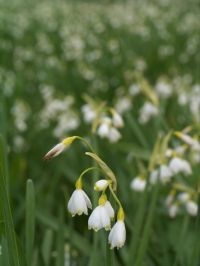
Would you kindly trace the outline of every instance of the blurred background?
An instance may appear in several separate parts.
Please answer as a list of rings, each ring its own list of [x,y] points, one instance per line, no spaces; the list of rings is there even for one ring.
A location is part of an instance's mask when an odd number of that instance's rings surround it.
[[[0,130],[2,137],[1,164],[2,171],[1,190],[1,211],[0,266],[35,265],[39,266],[48,265],[87,265],[94,266],[103,265],[196,266],[200,264],[199,219],[198,215],[191,215],[182,207],[172,216],[164,203],[172,188],[171,180],[160,187],[159,192],[151,188],[141,192],[133,191],[130,186],[132,180],[148,168],[153,148],[159,136],[164,135],[172,130],[181,131],[190,125],[193,138],[199,139],[200,107],[200,27],[199,20],[200,8],[198,0],[182,1],[177,0],[127,1],[29,1],[6,1],[0,0]],[[124,248],[110,252],[107,246],[107,233],[102,231],[95,233],[87,229],[87,216],[73,217],[67,212],[67,203],[73,190],[76,179],[84,169],[93,165],[92,160],[83,154],[88,149],[76,141],[65,153],[49,162],[41,160],[47,151],[64,138],[73,135],[78,135],[86,138],[118,177],[118,194],[126,212],[127,239]],[[115,109],[123,119],[124,125],[113,139],[102,135],[97,129],[92,131],[92,116],[102,103]],[[198,150],[195,158],[187,155],[188,150],[182,155],[192,166],[192,173],[190,177],[175,177],[176,182],[182,180],[186,187],[190,187],[196,191],[198,185],[200,156]],[[84,188],[95,205],[98,199],[93,190],[94,181],[104,176],[96,174],[85,179]],[[169,144],[174,148],[183,144],[179,139],[171,137]],[[8,197],[4,196],[3,188],[8,189]]]

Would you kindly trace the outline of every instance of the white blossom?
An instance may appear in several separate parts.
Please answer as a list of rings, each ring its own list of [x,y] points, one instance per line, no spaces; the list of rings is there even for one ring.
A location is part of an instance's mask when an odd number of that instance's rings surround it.
[[[157,107],[150,102],[145,102],[143,106],[141,108],[139,112],[139,121],[141,124],[145,124],[146,123],[153,117],[157,115],[158,115],[158,111],[159,111]]]
[[[105,228],[105,230],[110,230],[110,226],[111,222],[110,220],[112,215],[112,212],[109,205],[105,203],[104,205],[100,205],[95,208],[91,214],[88,221],[88,227],[89,229],[93,229],[96,231],[97,231],[102,228]]]
[[[176,204],[171,204],[168,209],[169,215],[172,219],[173,218],[177,215],[179,208],[178,210],[178,205]]]
[[[189,215],[190,214],[192,216],[196,216],[198,212],[198,207],[197,203],[191,200],[190,200],[186,202],[186,209]]]
[[[178,199],[181,203],[185,203],[189,200],[190,196],[189,193],[185,192],[180,192],[182,193],[179,193],[177,197]]]
[[[171,159],[169,163],[169,167],[171,170],[173,174],[175,174],[182,173],[186,175],[190,175],[192,172],[191,167],[188,161],[185,160],[178,157],[175,157]]]
[[[95,111],[90,105],[86,104],[82,106],[81,110],[83,114],[83,118],[86,123],[91,123],[96,117],[96,113]]]
[[[87,215],[88,213],[88,208],[92,209],[92,205],[90,200],[86,193],[81,189],[76,189],[73,193],[68,203],[68,209],[70,213],[74,216],[77,214],[79,215],[83,214],[83,213]]]
[[[123,120],[120,114],[116,112],[113,113],[112,121],[114,126],[118,128],[119,128],[123,127],[124,123],[123,124]]]
[[[113,143],[118,141],[121,137],[121,135],[119,131],[117,129],[113,127],[111,127],[109,131],[108,137],[109,141]]]
[[[159,81],[156,85],[155,89],[158,94],[161,98],[169,98],[172,94],[173,90],[172,86],[167,83],[163,81]]]
[[[161,165],[159,170],[160,172],[158,173],[161,181],[162,183],[166,183],[167,182],[171,179],[172,175],[172,171],[170,169],[167,165]]]
[[[105,179],[100,179],[102,180],[99,180],[95,183],[94,188],[94,190],[99,191],[101,191],[105,190],[108,186],[110,182],[109,181]]]
[[[111,246],[111,249],[116,248],[114,247],[120,248],[124,245],[126,238],[126,231],[124,221],[120,220],[118,221],[117,221],[111,230],[109,234],[108,240]]]
[[[133,190],[141,192],[144,191],[144,190],[146,186],[146,180],[140,177],[137,177],[132,180],[130,185]]]

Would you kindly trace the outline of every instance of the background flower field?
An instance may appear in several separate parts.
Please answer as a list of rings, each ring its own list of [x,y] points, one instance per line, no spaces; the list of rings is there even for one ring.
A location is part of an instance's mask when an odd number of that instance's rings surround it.
[[[5,266],[89,265],[180,266],[197,266],[200,262],[200,247],[199,234],[200,230],[198,206],[200,187],[200,54],[200,26],[199,21],[200,7],[197,0],[183,1],[176,0],[134,1],[45,1],[32,2],[16,1],[0,1],[0,186],[0,265]],[[42,160],[43,156],[55,145],[68,136],[80,136],[85,138],[116,175],[118,185],[117,192],[125,210],[126,242],[121,249],[109,250],[108,233],[102,230],[98,232],[88,231],[88,216],[76,216],[72,218],[67,209],[67,204],[74,189],[74,185],[83,170],[94,165],[92,159],[84,155],[88,148],[79,142],[74,143],[58,157],[49,161]],[[93,189],[95,181],[106,177],[98,172],[91,172],[84,180],[84,188],[95,207],[98,200],[97,194]],[[118,124],[112,121],[114,114],[118,114],[122,119]],[[174,157],[182,160],[179,166],[171,162]],[[170,174],[161,168],[167,166]],[[115,203],[111,201],[115,209]]]

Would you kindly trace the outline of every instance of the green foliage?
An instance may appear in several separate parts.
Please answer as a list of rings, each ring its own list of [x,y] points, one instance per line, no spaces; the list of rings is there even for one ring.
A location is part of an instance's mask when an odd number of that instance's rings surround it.
[[[176,0],[172,3],[168,1],[105,1],[101,4],[93,1],[46,1],[0,1],[0,187],[0,266],[50,266],[85,265],[96,266],[100,265],[167,266],[198,266],[200,259],[199,224],[200,216],[190,217],[182,206],[176,218],[170,218],[164,203],[170,191],[187,189],[199,196],[199,169],[187,145],[184,158],[190,162],[192,167],[192,174],[187,178],[182,174],[175,176],[175,181],[182,183],[181,187],[171,182],[152,186],[147,179],[148,188],[143,193],[130,190],[131,180],[142,173],[148,180],[151,171],[166,159],[165,154],[168,147],[184,146],[180,140],[173,136],[173,130],[181,131],[186,127],[186,133],[191,134],[198,142],[200,137],[199,94],[200,46],[199,3],[195,0],[187,2]],[[74,188],[74,183],[84,169],[95,163],[99,165],[109,178],[117,181],[117,192],[124,207],[127,230],[127,240],[123,248],[114,251],[109,249],[107,235],[103,230],[97,233],[87,230],[87,217],[71,217],[67,210],[67,203]],[[111,143],[106,139],[102,140],[89,124],[85,123],[82,111],[83,106],[88,99],[95,101],[97,109],[102,109],[107,104],[118,109],[120,100],[126,100],[126,110],[121,112],[125,125],[120,130],[122,137],[119,142]],[[72,144],[65,152],[52,160],[47,162],[42,160],[47,151],[62,139],[73,135],[79,135],[87,138],[104,162],[77,141]],[[102,173],[90,172],[85,180],[84,187],[95,206],[98,199],[92,190],[94,182],[104,177]],[[158,112],[143,123],[141,118],[142,108],[149,101]],[[162,97],[156,88],[161,82],[170,87],[172,91],[169,97]],[[132,93],[138,87],[139,93]]]

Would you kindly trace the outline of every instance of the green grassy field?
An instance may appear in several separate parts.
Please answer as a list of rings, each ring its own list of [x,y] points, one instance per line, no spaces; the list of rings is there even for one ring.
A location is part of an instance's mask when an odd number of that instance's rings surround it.
[[[149,1],[105,1],[101,3],[90,1],[45,1],[28,2],[18,1],[0,1],[0,262],[0,266],[80,266],[84,265],[95,266],[105,265],[112,266],[200,266],[199,218],[200,168],[200,30],[199,18],[200,8],[198,1],[161,0]],[[108,240],[109,230],[88,230],[88,219],[93,211],[88,209],[88,215],[70,215],[68,203],[72,193],[81,184],[76,182],[82,172],[92,167],[83,177],[83,189],[90,199],[94,210],[98,205],[102,207],[105,193],[115,212],[115,216],[111,221],[111,228],[117,221],[117,214],[122,206],[125,216],[126,240],[122,247],[111,249]],[[46,153],[59,143],[61,148],[67,145],[62,140],[70,136],[79,136],[84,139],[77,138],[59,156],[48,160],[42,160]],[[99,203],[100,192],[94,190],[95,181],[106,178],[110,183]],[[99,156],[103,162],[94,155],[87,156],[86,152],[92,152]],[[113,192],[116,184],[118,189]],[[118,221],[123,217],[118,215]]]

